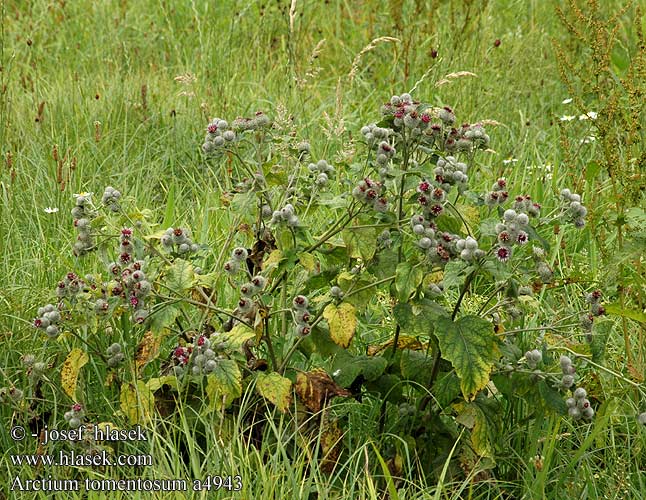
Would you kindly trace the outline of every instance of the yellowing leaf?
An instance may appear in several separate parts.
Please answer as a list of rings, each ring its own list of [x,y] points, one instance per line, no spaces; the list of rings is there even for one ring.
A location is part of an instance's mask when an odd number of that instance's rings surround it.
[[[255,338],[256,334],[251,328],[246,325],[242,323],[238,323],[233,327],[231,331],[221,334],[223,339],[226,339],[227,345],[232,349],[240,349],[245,342],[250,339]]]
[[[329,325],[331,339],[339,346],[346,348],[350,345],[355,332],[357,323],[355,307],[348,303],[344,302],[338,306],[332,303],[324,308],[323,316],[327,321]]]
[[[426,275],[423,280],[424,287],[428,287],[432,284],[436,284],[442,281],[444,276],[444,274],[443,270],[438,270],[433,272]]]
[[[299,255],[299,261],[304,268],[309,272],[313,272],[316,268],[316,260],[313,255],[309,253],[304,252]]]
[[[472,228],[476,228],[479,227],[480,221],[480,214],[478,208],[474,206],[466,205],[459,204],[457,208],[462,216],[464,220],[463,221],[463,227],[465,231],[470,234]],[[465,220],[468,225],[468,228],[465,228]]]
[[[265,320],[268,316],[269,312],[266,306],[261,306],[257,309],[254,321],[254,328],[256,344],[258,345],[260,342],[264,333],[264,328]]]
[[[64,362],[61,371],[61,384],[65,393],[73,399],[76,400],[75,395],[79,371],[89,360],[87,353],[79,348],[75,348],[69,353]]]
[[[281,250],[276,249],[272,251],[267,259],[263,262],[262,267],[263,271],[266,271],[272,268],[277,266],[283,259],[283,254]]]
[[[256,388],[259,394],[271,402],[283,413],[288,409],[292,401],[292,384],[290,380],[274,372],[267,374],[259,371],[257,378]]]
[[[337,420],[325,422],[324,427],[321,432],[320,440],[322,453],[320,466],[322,471],[328,474],[333,472],[337,464],[340,455],[343,449],[343,432],[340,428]]]
[[[427,343],[421,343],[417,338],[400,334],[397,345],[397,350],[413,350],[418,351],[427,349]],[[392,338],[381,344],[368,346],[367,354],[370,356],[375,356],[383,352],[394,345],[394,338]]]
[[[159,350],[162,338],[153,334],[152,331],[147,331],[142,339],[139,343],[136,350],[135,359],[136,371],[138,372],[150,362],[155,359],[159,354]]]
[[[167,271],[167,285],[170,290],[177,294],[183,294],[194,285],[195,277],[193,266],[191,263],[182,259],[176,259]]]
[[[376,249],[377,234],[375,228],[354,228],[350,227],[342,232],[342,237],[347,249],[349,257],[360,258],[368,262],[374,256]]]
[[[471,430],[471,442],[474,452],[481,457],[494,458],[494,451],[491,439],[495,434],[490,425],[483,411],[475,403],[461,403],[454,406],[458,414],[455,420]]]
[[[446,318],[439,318],[435,328],[435,332],[440,344],[442,357],[450,361],[459,377],[461,390],[467,401],[473,400],[477,392],[486,386],[489,381],[489,375],[494,363],[499,357],[496,338],[492,324],[477,316],[470,315],[462,317],[457,321]]]
[[[173,375],[167,375],[161,377],[153,378],[147,381],[146,384],[147,388],[153,393],[162,387],[162,386],[167,385],[175,389],[178,389],[177,377]]]
[[[101,422],[94,425],[93,428],[95,428],[99,429],[102,433],[106,433],[108,432],[108,428],[114,430],[118,430],[121,428],[115,424],[111,422]]]
[[[143,381],[139,380],[134,384],[123,384],[121,388],[120,399],[120,406],[121,410],[124,415],[132,425],[139,423],[143,424],[150,421],[154,406],[154,396],[152,392]]]
[[[228,407],[233,400],[241,396],[242,392],[242,377],[237,364],[234,360],[223,359],[218,361],[215,370],[209,375],[206,390],[209,400],[208,411],[218,410]]]
[[[160,240],[166,233],[166,231],[167,230],[163,229],[151,234],[143,237],[144,239],[149,241],[152,240]]]

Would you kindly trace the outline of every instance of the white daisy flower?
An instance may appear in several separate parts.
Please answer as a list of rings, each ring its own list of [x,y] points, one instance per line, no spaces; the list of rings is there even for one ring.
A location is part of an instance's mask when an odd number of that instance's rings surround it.
[[[560,117],[560,121],[571,121],[575,119],[577,117],[573,115],[564,115]]]
[[[587,119],[595,120],[597,117],[598,116],[596,112],[592,111],[591,111],[589,112],[588,112],[579,116],[579,120],[589,120]]]
[[[506,165],[512,163],[518,162],[518,160],[510,157],[510,158],[503,160],[503,164]]]
[[[48,214],[50,214],[58,212],[60,210],[56,207],[46,207],[45,209],[44,207],[44,212]]]
[[[568,104],[572,102],[574,100],[571,98],[567,98],[561,102],[563,103],[561,104]]]

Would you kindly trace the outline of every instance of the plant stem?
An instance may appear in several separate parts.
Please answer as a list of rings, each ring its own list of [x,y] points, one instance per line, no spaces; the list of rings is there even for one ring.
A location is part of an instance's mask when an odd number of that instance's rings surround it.
[[[480,267],[478,267],[471,272],[467,277],[464,285],[457,302],[453,310],[451,318],[454,321],[460,309],[461,303],[469,288],[471,283]]]
[[[343,297],[345,298],[349,297],[355,294],[380,285],[387,282],[392,281],[397,277],[393,275],[393,276],[388,277],[377,281],[356,289],[350,291]]]
[[[404,136],[403,147],[403,157],[402,166],[403,174],[401,178],[398,200],[398,213],[397,228],[400,234],[400,243],[398,249],[397,267],[402,262],[403,252],[403,238],[401,238],[401,223],[403,216],[404,206],[403,208],[405,187],[406,171],[407,171],[410,157],[410,152],[407,146],[407,143]],[[393,342],[393,346],[391,356],[391,360],[395,356],[398,346],[399,337],[401,332],[401,326],[398,324],[395,331]]]
[[[296,350],[305,337],[299,337],[294,343],[286,355],[281,365],[278,370],[278,371],[281,375],[285,373],[284,372],[287,366],[289,361]]]
[[[621,380],[637,388],[642,392],[642,385],[624,377],[620,374],[612,370],[594,362],[586,356],[576,352],[566,347],[560,347],[554,350],[562,349],[577,357],[583,358],[588,363],[596,368],[616,377]]]
[[[263,325],[264,331],[263,338],[267,345],[270,357],[274,370],[278,370],[278,365],[277,360],[271,339],[271,335],[269,333],[269,318],[265,317],[263,321]]]
[[[473,237],[473,235],[466,220],[464,218],[460,212],[454,204],[447,200],[446,202],[448,206],[452,207],[451,208],[458,216],[462,221],[466,229],[468,235],[472,237]],[[457,197],[456,200],[454,201],[457,201]]]
[[[334,223],[332,226],[316,243],[305,249],[305,252],[313,252],[321,246],[332,237],[336,234],[344,229],[344,227],[339,228],[338,226],[342,224],[344,226],[361,212],[352,213],[351,207],[350,210]],[[344,220],[347,215],[348,219],[349,220],[345,221]]]
[[[216,307],[211,304],[198,301],[182,297],[172,297],[156,294],[158,298],[174,303],[177,302],[183,302],[207,308],[216,312],[227,316],[238,321],[243,324],[253,329],[253,325],[252,325],[245,320],[225,310]]]

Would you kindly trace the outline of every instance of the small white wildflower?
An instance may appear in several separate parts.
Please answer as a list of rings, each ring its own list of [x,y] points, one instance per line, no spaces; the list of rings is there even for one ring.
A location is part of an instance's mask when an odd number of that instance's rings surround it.
[[[58,212],[60,210],[56,207],[46,207],[45,209],[44,207],[44,212],[48,214],[50,214]]]
[[[560,121],[571,121],[575,119],[577,117],[573,115],[564,115],[560,117]]]
[[[83,197],[87,198],[92,196],[93,194],[93,192],[80,192],[82,193],[74,194],[73,195],[74,198]]]
[[[589,144],[595,141],[596,139],[596,137],[592,136],[586,136],[585,138],[581,140],[581,143],[584,144]]]
[[[503,164],[507,165],[508,164],[517,162],[519,161],[515,158],[511,158],[510,156],[510,158],[503,160]]]
[[[572,102],[574,100],[571,98],[567,98],[561,102],[563,103],[561,104],[568,104]]]

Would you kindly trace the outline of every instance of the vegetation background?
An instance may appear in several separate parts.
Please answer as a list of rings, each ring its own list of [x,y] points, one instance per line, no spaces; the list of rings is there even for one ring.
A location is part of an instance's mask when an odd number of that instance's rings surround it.
[[[617,326],[608,344],[607,366],[619,375],[604,386],[606,399],[621,398],[624,404],[581,436],[555,418],[527,425],[516,421],[506,441],[509,482],[490,476],[480,481],[427,483],[422,477],[406,475],[395,483],[375,459],[372,444],[355,439],[356,447],[338,473],[329,476],[305,450],[289,457],[281,444],[292,433],[287,422],[274,428],[275,440],[259,451],[234,432],[225,443],[216,427],[210,436],[207,457],[189,448],[190,461],[179,460],[178,445],[157,434],[149,445],[156,465],[136,473],[145,477],[200,478],[213,473],[242,475],[243,492],[202,492],[202,498],[447,498],[643,498],[646,493],[646,436],[634,419],[646,407],[622,380],[642,385],[646,374],[646,338],[644,334],[644,184],[645,18],[635,2],[570,0],[566,3],[540,0],[324,1],[181,1],[125,0],[85,1],[3,0],[2,4],[0,130],[0,341],[0,385],[12,385],[8,374],[25,353],[39,352],[44,340],[30,327],[35,308],[50,301],[52,287],[68,269],[79,267],[69,248],[75,237],[69,214],[72,194],[112,185],[164,217],[168,192],[175,192],[174,218],[216,249],[233,229],[214,179],[204,177],[200,147],[206,124],[213,116],[234,117],[261,109],[274,118],[291,121],[299,137],[309,140],[314,158],[333,158],[340,151],[351,156],[360,127],[375,119],[375,110],[392,95],[407,91],[437,106],[449,105],[471,122],[489,118],[500,124],[491,130],[493,151],[481,159],[483,172],[503,177],[538,200],[567,186],[582,194],[591,211],[591,223],[573,240],[563,241],[554,262],[613,291]],[[14,477],[10,453],[34,453],[33,446],[13,443],[7,433],[15,411],[5,405],[1,410],[1,476]],[[437,86],[444,75],[464,70],[477,74]],[[108,471],[110,477],[132,477],[133,472],[125,468]],[[590,111],[599,113],[596,125],[578,117]],[[2,497],[12,497],[4,480]]]

